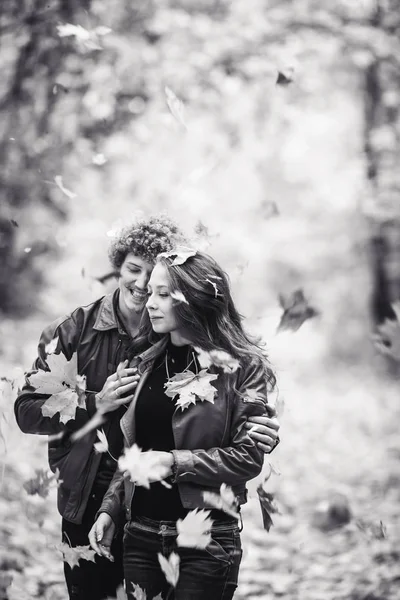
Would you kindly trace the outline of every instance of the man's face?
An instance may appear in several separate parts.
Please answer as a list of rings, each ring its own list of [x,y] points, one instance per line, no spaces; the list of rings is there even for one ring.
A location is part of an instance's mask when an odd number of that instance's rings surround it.
[[[155,265],[132,253],[128,253],[125,258],[120,270],[119,282],[120,296],[120,301],[121,305],[130,311],[137,313],[142,312],[148,297],[147,290],[147,286],[154,266]]]

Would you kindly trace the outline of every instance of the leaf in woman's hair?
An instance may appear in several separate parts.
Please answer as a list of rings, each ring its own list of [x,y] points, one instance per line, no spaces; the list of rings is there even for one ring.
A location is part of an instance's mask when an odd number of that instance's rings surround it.
[[[238,505],[238,501],[236,496],[233,492],[231,487],[228,486],[223,482],[220,487],[220,494],[215,493],[206,491],[202,494],[205,502],[218,509],[221,510],[235,518],[239,518]]]
[[[263,526],[266,531],[269,531],[273,523],[271,515],[275,513],[279,514],[279,510],[274,501],[274,494],[266,492],[262,484],[260,484],[256,490],[259,498],[261,509],[263,521]]]
[[[305,297],[302,288],[285,297],[280,294],[279,299],[280,303],[284,311],[281,317],[277,330],[278,332],[288,330],[290,330],[294,332],[298,330],[305,321],[319,314],[319,311],[313,307],[309,305]]]
[[[194,348],[198,355],[198,359],[201,367],[206,369],[213,365],[218,368],[221,368],[224,372],[228,373],[232,373],[236,371],[240,366],[240,362],[236,359],[232,357],[229,353],[223,350],[217,350],[217,349],[209,351],[204,350],[198,347],[194,347]]]
[[[178,554],[172,551],[168,558],[165,557],[160,553],[157,554],[161,569],[165,575],[167,582],[174,587],[176,587],[179,578],[179,574],[180,558]]]
[[[95,562],[95,551],[91,549],[89,545],[72,547],[65,543],[61,543],[55,546],[57,550],[61,552],[63,556],[63,561],[68,563],[71,568],[73,568],[78,565],[80,560],[85,560]]]
[[[177,290],[171,292],[171,297],[179,303],[182,303],[189,304],[184,295],[181,291]]]
[[[196,250],[188,247],[182,246],[178,246],[171,251],[163,252],[157,256],[167,258],[173,258],[171,265],[174,266],[181,265],[185,263],[187,259],[191,257],[196,255]]]
[[[196,404],[197,401],[206,401],[214,403],[214,397],[217,392],[216,388],[211,385],[211,381],[218,379],[218,374],[209,374],[205,368],[197,374],[190,371],[186,371],[182,373],[177,374],[169,379],[164,385],[165,389],[165,394],[173,399],[177,396],[176,406],[183,410],[191,404]]]
[[[184,519],[178,519],[176,526],[178,532],[178,536],[176,541],[178,546],[197,548],[204,548],[211,542],[211,529],[213,521],[209,518],[210,512],[209,510],[203,510],[195,509],[188,512]]]
[[[183,103],[170,88],[166,86],[165,89],[166,101],[169,109],[171,113],[180,125],[187,129],[187,127],[184,116],[184,105]]]

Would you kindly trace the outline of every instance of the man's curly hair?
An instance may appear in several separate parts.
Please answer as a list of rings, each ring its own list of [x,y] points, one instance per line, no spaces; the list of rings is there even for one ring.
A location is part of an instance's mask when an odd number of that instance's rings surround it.
[[[127,254],[131,252],[136,255],[149,262],[154,262],[158,254],[169,251],[178,244],[184,243],[184,238],[183,234],[179,228],[172,220],[165,216],[160,215],[136,221],[135,223],[124,228],[112,242],[108,253],[111,264],[116,271],[119,271],[124,261]]]

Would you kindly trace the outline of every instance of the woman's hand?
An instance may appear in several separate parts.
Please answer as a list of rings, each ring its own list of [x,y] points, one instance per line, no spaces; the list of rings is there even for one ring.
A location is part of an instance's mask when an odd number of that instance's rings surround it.
[[[264,453],[268,454],[275,448],[279,441],[278,433],[280,428],[279,422],[276,416],[269,417],[267,416],[251,416],[247,421],[244,426],[248,431],[249,436],[256,442],[258,446]]]
[[[99,556],[103,556],[113,562],[114,559],[110,551],[111,544],[115,533],[115,525],[110,515],[106,513],[100,513],[100,514],[89,532],[89,541],[91,546]]]
[[[113,411],[117,409],[122,405],[129,403],[135,397],[133,393],[140,377],[136,367],[132,368],[127,368],[128,362],[127,360],[119,364],[116,372],[108,377],[101,391],[96,394],[96,406],[98,410],[104,413]]]

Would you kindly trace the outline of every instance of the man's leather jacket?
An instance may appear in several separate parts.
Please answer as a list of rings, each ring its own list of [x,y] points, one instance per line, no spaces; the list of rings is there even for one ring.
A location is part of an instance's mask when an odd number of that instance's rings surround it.
[[[213,508],[203,499],[203,491],[218,492],[222,483],[231,486],[241,505],[246,502],[246,482],[259,474],[262,468],[264,454],[251,439],[243,426],[249,416],[266,414],[267,395],[265,374],[261,368],[254,365],[241,366],[235,373],[227,375],[218,371],[218,379],[211,383],[218,389],[214,403],[204,401],[191,405],[183,411],[178,407],[175,411],[172,422],[175,448],[172,452],[174,456],[176,473],[175,479],[183,506],[188,509],[201,508]],[[135,485],[118,469],[105,496],[99,512],[107,512],[118,525],[123,502],[125,506],[125,515],[128,521],[131,517],[131,506]],[[130,448],[135,442],[135,407],[137,399],[154,363],[154,358],[151,362],[147,362],[136,389],[134,397],[121,421],[121,427],[124,437],[125,446]],[[148,350],[134,359],[134,364],[139,367]],[[158,355],[164,352],[166,342],[163,340],[157,344],[159,351]],[[252,390],[250,394],[245,393]]]
[[[38,348],[38,356],[15,403],[15,417],[20,428],[24,433],[51,435],[67,430],[67,434],[83,426],[95,412],[95,394],[101,390],[108,376],[115,372],[118,364],[123,358],[130,339],[117,320],[116,309],[120,290],[114,292],[87,306],[77,308],[71,315],[57,320],[43,331]],[[68,434],[60,440],[50,442],[48,448],[49,464],[52,471],[59,470],[58,507],[60,513],[65,519],[80,524],[94,483],[102,455],[94,452],[93,445],[96,440],[96,431],[92,431],[72,445]],[[28,377],[39,369],[47,370],[45,346],[55,337],[59,339],[56,352],[62,351],[68,360],[77,352],[78,373],[87,377],[86,409],[77,408],[75,419],[65,424],[59,422],[59,413],[52,418],[43,416],[41,408],[48,396],[37,392],[29,383]],[[120,419],[121,415],[119,411],[108,413],[104,428],[106,436],[114,419]]]

